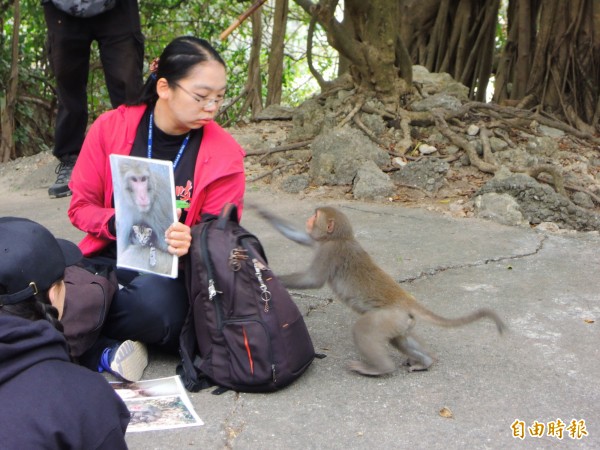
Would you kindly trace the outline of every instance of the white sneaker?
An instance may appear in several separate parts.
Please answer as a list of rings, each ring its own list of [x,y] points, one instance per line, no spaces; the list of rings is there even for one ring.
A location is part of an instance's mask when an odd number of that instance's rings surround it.
[[[113,355],[111,355],[110,370],[111,372],[127,381],[139,381],[142,377],[144,370],[148,364],[148,353],[145,345],[141,342],[137,341],[127,340],[120,344],[117,348],[113,350]]]

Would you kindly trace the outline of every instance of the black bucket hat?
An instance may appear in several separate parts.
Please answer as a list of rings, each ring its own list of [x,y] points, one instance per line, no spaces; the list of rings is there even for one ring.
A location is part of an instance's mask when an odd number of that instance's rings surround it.
[[[5,287],[6,293],[0,295],[0,306],[18,303],[50,288],[52,284],[62,278],[66,267],[75,264],[81,260],[82,254],[77,245],[67,240],[55,238],[45,227],[28,219],[13,217],[1,217],[0,222],[0,285]]]

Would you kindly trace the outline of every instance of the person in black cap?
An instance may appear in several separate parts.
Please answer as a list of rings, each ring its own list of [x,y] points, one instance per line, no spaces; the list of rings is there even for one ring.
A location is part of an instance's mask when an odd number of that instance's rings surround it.
[[[126,449],[125,432],[131,416],[124,403],[103,377],[71,362],[60,322],[65,296],[64,271],[67,266],[75,264],[83,257],[76,244],[55,237],[43,226],[27,219],[11,217],[2,217],[0,224],[0,447],[5,450],[42,448],[53,449]]]

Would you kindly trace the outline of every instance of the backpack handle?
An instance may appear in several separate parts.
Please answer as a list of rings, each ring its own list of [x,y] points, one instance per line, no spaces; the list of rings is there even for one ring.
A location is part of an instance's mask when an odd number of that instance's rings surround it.
[[[218,219],[217,225],[217,229],[221,230],[225,229],[226,223],[231,220],[238,224],[238,219],[237,206],[233,203],[226,203],[223,207]]]

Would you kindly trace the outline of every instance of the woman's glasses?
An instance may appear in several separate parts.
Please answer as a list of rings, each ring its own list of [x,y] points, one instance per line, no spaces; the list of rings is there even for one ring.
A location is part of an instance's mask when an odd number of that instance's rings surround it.
[[[182,90],[187,94],[194,100],[196,101],[201,108],[205,108],[214,105],[218,107],[224,102],[224,98],[216,98],[210,99],[207,97],[202,96],[192,93],[176,82],[173,82],[173,84]]]

